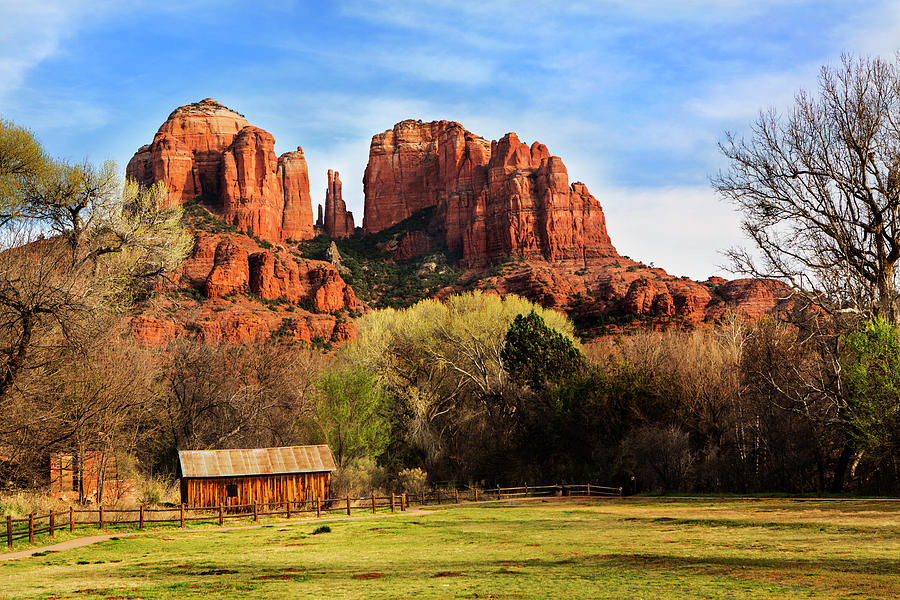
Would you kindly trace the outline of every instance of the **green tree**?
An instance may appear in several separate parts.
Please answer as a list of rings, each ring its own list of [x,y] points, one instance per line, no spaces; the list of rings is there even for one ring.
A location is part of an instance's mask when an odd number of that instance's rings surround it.
[[[438,479],[492,476],[495,471],[486,463],[493,461],[502,467],[509,462],[502,457],[514,444],[514,435],[519,426],[517,409],[520,386],[512,384],[500,357],[507,332],[516,316],[534,311],[552,328],[571,338],[574,327],[563,314],[542,307],[515,295],[500,296],[476,291],[449,297],[444,301],[428,299],[402,310],[388,309],[374,311],[358,319],[359,339],[341,351],[348,363],[366,366],[398,399],[394,412],[396,430],[402,432],[410,448],[414,449],[421,463]]]
[[[38,179],[48,171],[50,160],[32,132],[9,121],[0,119],[0,227],[17,218],[25,207],[25,190],[29,182]]]
[[[896,326],[881,317],[875,317],[865,321],[856,329],[844,337],[846,353],[842,361],[842,379],[845,386],[848,403],[847,412],[857,443],[864,449],[875,452],[896,450],[897,437],[900,432],[900,334]]]
[[[506,333],[505,340],[500,357],[507,372],[517,381],[529,384],[534,390],[542,387],[548,382],[556,382],[575,375],[583,364],[583,357],[570,338],[547,326],[542,317],[532,310],[528,315],[517,315]]]
[[[389,424],[386,417],[390,397],[377,382],[372,374],[360,366],[324,370],[316,383],[314,397],[310,413],[301,417],[301,428],[309,442],[329,444],[339,467],[343,468],[353,461],[365,457],[378,457],[389,444]]]

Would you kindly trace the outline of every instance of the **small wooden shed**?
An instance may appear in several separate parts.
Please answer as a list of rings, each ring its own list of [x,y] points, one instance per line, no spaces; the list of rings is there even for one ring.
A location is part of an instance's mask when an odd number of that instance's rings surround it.
[[[181,500],[189,507],[237,506],[258,503],[303,502],[327,498],[331,473],[336,467],[330,448],[326,445],[313,445],[269,448],[190,451],[179,451],[181,478]]]

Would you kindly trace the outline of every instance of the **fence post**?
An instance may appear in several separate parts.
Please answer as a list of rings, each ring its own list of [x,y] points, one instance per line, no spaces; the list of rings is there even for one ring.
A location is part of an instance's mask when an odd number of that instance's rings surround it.
[[[347,505],[346,510],[347,508],[347,515],[350,516],[351,514],[351,502],[349,494],[346,499]]]
[[[74,509],[71,505],[69,508],[69,526],[70,532],[74,532],[75,521],[74,520]]]
[[[315,501],[316,513],[317,519],[321,517],[321,508],[320,499],[316,496]]]
[[[404,511],[408,509],[408,500],[406,492],[404,491],[405,492],[401,492],[400,503],[400,511]]]
[[[29,513],[29,544],[34,544],[34,513]]]
[[[528,486],[526,482],[524,486],[525,493],[525,497],[528,497]]]
[[[11,515],[7,515],[6,518],[7,542],[7,547],[12,547],[13,542],[12,537],[12,528]]]
[[[140,505],[140,518],[139,529],[143,529],[144,527],[144,505]]]
[[[55,531],[55,515],[53,509],[50,509],[49,520],[50,528],[49,535],[51,538],[54,537]]]
[[[258,503],[254,501],[253,506],[253,516],[254,522],[258,521]]]
[[[223,525],[223,509],[222,504],[218,505],[218,516],[219,526]]]
[[[99,508],[99,526],[102,531],[104,528],[104,509],[102,505]]]
[[[288,521],[291,517],[291,507],[292,501],[288,499],[287,504],[287,508],[286,513]]]
[[[375,493],[373,491],[372,496],[372,510],[373,514],[377,514],[376,507],[376,502],[377,502]]]
[[[426,498],[424,490],[421,493],[421,504],[424,506],[426,503]]]
[[[591,488],[590,483],[587,483],[587,496],[591,497]]]
[[[623,487],[620,486],[618,489],[618,493],[619,497],[622,497],[623,495]]]
[[[395,512],[395,495],[392,491],[391,496],[391,511],[392,513]]]
[[[478,500],[478,493],[477,484],[474,488],[474,501],[477,502]]]
[[[440,489],[438,488],[436,491],[437,500],[437,504],[441,505],[441,496],[442,494]]]
[[[497,489],[497,499],[498,501],[501,500],[501,494],[500,487],[498,484]]]
[[[183,528],[185,527],[184,520],[185,508],[184,503],[180,503],[180,527]]]

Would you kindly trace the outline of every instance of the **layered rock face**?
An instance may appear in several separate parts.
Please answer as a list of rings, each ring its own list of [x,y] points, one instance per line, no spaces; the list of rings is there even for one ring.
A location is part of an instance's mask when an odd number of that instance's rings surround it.
[[[274,136],[248,123],[245,118],[209,98],[197,103],[175,109],[159,129],[150,145],[141,147],[127,165],[126,176],[147,185],[160,181],[168,186],[170,202],[181,204],[198,197],[208,199],[222,219],[246,232],[251,232],[267,240],[277,242],[290,239],[307,239],[313,236],[312,207],[309,189],[308,168],[301,148],[277,158],[274,153]]]
[[[317,337],[329,342],[341,342],[356,336],[353,323],[338,316],[345,311],[352,314],[365,310],[351,287],[343,281],[336,267],[327,262],[303,259],[287,253],[262,248],[252,239],[243,235],[213,234],[196,230],[194,251],[181,268],[180,284],[182,291],[198,290],[206,299],[199,302],[181,300],[162,314],[145,312],[132,318],[132,332],[140,341],[150,344],[164,344],[178,337],[195,336],[212,343],[225,342],[241,343],[259,340],[277,333],[310,342]]]
[[[459,123],[444,121],[431,122],[403,121],[390,130],[373,137],[364,180],[365,205],[364,230],[371,232],[380,231],[426,208],[435,207],[435,222],[429,228],[443,233],[448,250],[461,253],[463,264],[469,266],[483,265],[507,254],[518,254],[527,258],[550,261],[576,259],[610,258],[618,256],[607,234],[602,207],[582,183],[569,184],[567,171],[560,158],[551,156],[545,145],[535,142],[529,147],[511,132],[498,141],[489,142],[464,129]]]
[[[324,212],[319,205],[319,218],[317,224],[328,236],[336,238],[345,238],[353,234],[355,227],[352,212],[346,210],[346,205],[342,197],[342,184],[339,177],[339,172],[328,170],[328,183],[326,192]]]

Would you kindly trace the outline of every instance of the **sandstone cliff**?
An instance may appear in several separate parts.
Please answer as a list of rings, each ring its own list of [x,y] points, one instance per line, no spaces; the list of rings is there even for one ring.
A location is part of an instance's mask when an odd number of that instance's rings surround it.
[[[264,339],[274,335],[285,336],[309,342],[338,343],[355,337],[355,329],[349,317],[365,309],[351,287],[344,282],[335,266],[327,262],[306,259],[273,247],[264,248],[251,238],[243,234],[211,233],[195,228],[195,249],[177,274],[177,284],[166,294],[144,307],[132,320],[132,333],[139,341],[149,344],[165,344],[179,337],[193,336],[211,343],[227,342],[240,343]]]
[[[161,180],[168,186],[170,201],[181,204],[197,198],[204,198],[221,219],[245,232],[251,232],[267,240],[276,242],[291,239],[307,239],[313,236],[312,208],[309,190],[308,168],[301,148],[277,158],[274,153],[274,137],[266,131],[253,126],[242,116],[211,99],[205,100],[175,109],[159,129],[150,145],[141,147],[127,165],[126,176],[148,185]]]
[[[511,253],[538,260],[588,259],[618,256],[608,236],[601,206],[582,183],[569,184],[567,171],[560,158],[551,156],[545,145],[535,142],[529,147],[511,132],[498,141],[489,142],[464,129],[459,123],[443,121],[430,122],[404,121],[373,137],[364,180],[365,206],[364,229],[369,232],[381,231],[426,208],[436,207],[434,229],[442,231],[448,251],[461,253],[463,265],[484,265]]]
[[[442,296],[473,288],[518,294],[572,315],[581,333],[591,337],[639,327],[691,326],[735,313],[751,318],[785,308],[786,289],[771,281],[710,279],[699,283],[619,255],[610,241],[601,205],[580,182],[570,183],[565,164],[538,141],[526,146],[513,132],[489,142],[451,121],[404,121],[373,137],[364,178],[365,205],[363,227],[367,240],[354,239],[354,221],[343,200],[339,173],[329,171],[327,189],[314,231],[307,162],[301,149],[275,157],[273,136],[210,98],[173,111],[149,145],[141,148],[128,164],[127,175],[145,183],[166,182],[172,201],[185,204],[196,241],[194,252],[178,273],[178,284],[132,318],[133,335],[148,343],[164,343],[186,335],[214,342],[244,342],[279,334],[315,343],[342,342],[356,335],[351,318],[369,306],[404,306],[423,297]],[[319,231],[337,240],[310,239]],[[342,253],[355,271],[339,264]]]

